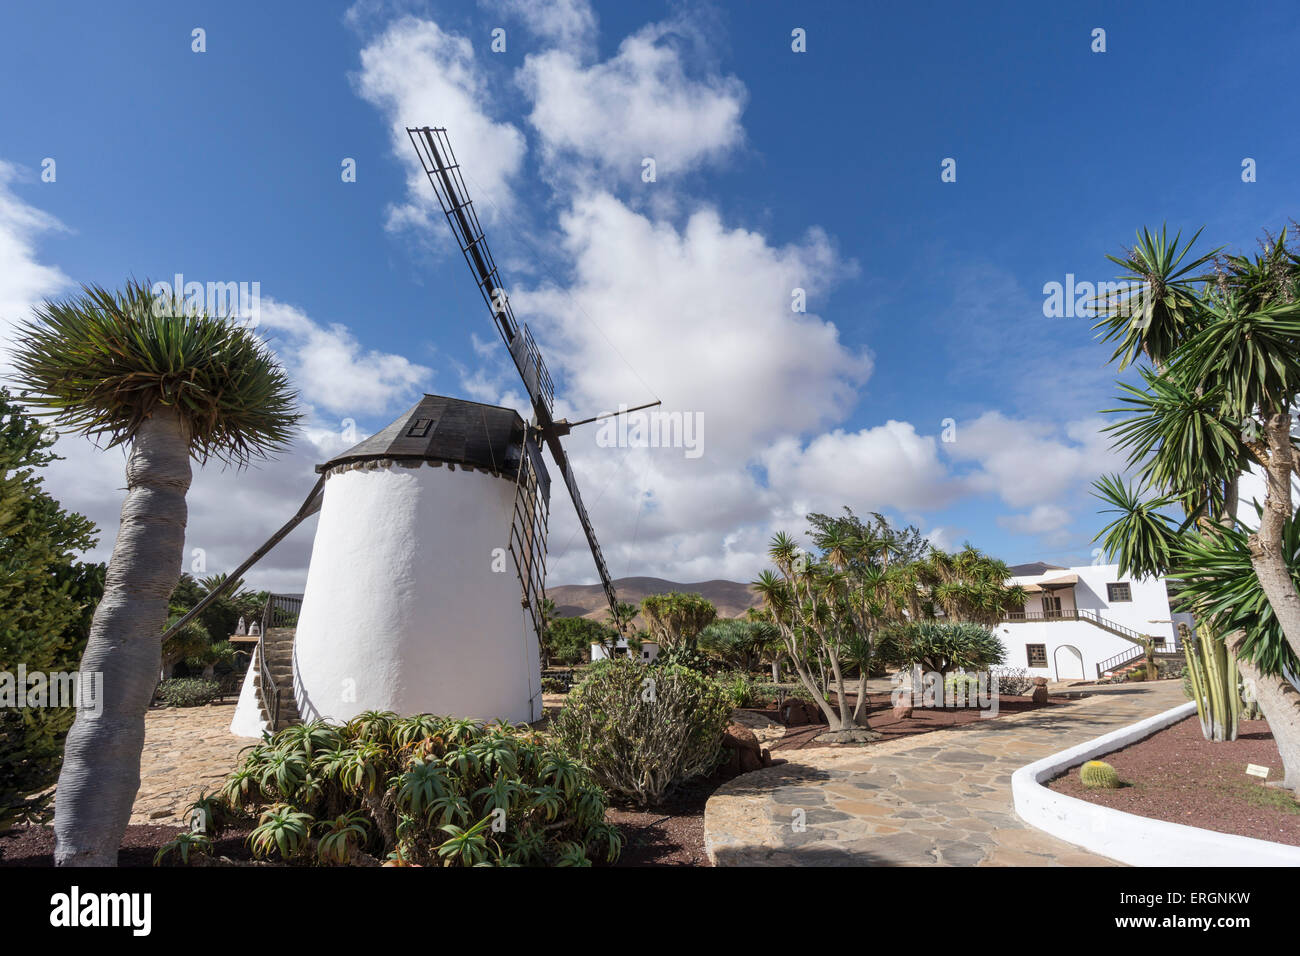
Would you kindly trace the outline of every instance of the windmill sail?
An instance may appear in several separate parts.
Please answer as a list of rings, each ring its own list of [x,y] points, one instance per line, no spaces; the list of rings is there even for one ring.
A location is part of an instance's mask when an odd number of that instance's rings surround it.
[[[458,164],[444,128],[424,127],[406,129],[461,250],[529,394],[535,417],[535,423],[563,476],[597,568],[612,613],[616,615],[617,601],[615,591],[566,453],[557,435],[553,415],[554,385],[527,326],[519,327],[504,291],[500,275],[468,193]],[[534,597],[540,606],[540,589],[530,590],[538,564],[531,555],[539,549],[543,575],[546,519],[544,514],[538,519],[535,495],[530,506],[521,480],[511,532],[511,549],[524,590],[524,603],[533,608]],[[532,612],[540,629],[540,608]]]

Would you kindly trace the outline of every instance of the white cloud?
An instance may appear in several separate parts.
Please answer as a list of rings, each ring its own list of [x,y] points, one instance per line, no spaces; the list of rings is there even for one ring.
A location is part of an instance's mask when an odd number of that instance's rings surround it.
[[[710,72],[690,75],[680,25],[650,24],[624,40],[613,58],[585,67],[578,55],[563,49],[528,55],[520,72],[520,83],[533,104],[529,120],[540,136],[547,155],[571,154],[630,180],[641,175],[643,158],[654,157],[659,177],[687,170],[699,164],[719,161],[745,141],[740,120],[748,94],[740,80]]]
[[[597,28],[597,17],[587,0],[479,0],[484,9],[522,21],[526,28],[538,38],[576,52],[589,50],[594,46]]]
[[[836,511],[844,503],[854,503],[856,510],[928,511],[948,504],[958,491],[938,453],[935,437],[918,435],[912,424],[891,420],[882,425],[851,432],[837,430],[817,436],[803,448],[791,438],[776,443],[762,454],[771,486],[800,513]]]
[[[360,51],[361,71],[352,77],[358,93],[381,111],[390,126],[393,151],[407,169],[407,199],[389,208],[388,228],[436,227],[441,241],[446,226],[434,220],[436,201],[405,128],[427,126],[444,127],[452,131],[452,143],[480,218],[490,223],[514,204],[511,180],[518,174],[526,148],[523,134],[511,124],[495,122],[482,111],[481,104],[491,99],[486,81],[469,40],[443,31],[435,22],[406,15],[391,24]]]
[[[64,231],[65,227],[57,218],[21,200],[11,187],[23,177],[23,170],[17,165],[0,160],[0,343],[9,343],[10,329],[27,317],[32,307],[45,298],[58,294],[71,285],[71,280],[61,269],[38,261],[35,241],[44,234]],[[0,369],[5,359],[0,353]]]
[[[1013,509],[1029,507],[1066,496],[1103,473],[1124,470],[1123,457],[1110,450],[1108,438],[1099,431],[1104,422],[1099,418],[1080,419],[1058,426],[1050,422],[1009,418],[998,412],[987,412],[971,422],[957,422],[956,441],[944,444],[944,450],[955,461],[975,464],[975,468],[967,478],[971,490],[993,493]]]
[[[1053,504],[1043,504],[1033,507],[1028,513],[999,516],[998,524],[1013,533],[1027,535],[1043,535],[1061,531],[1073,521],[1073,516],[1068,509]]]
[[[402,355],[365,349],[347,326],[337,323],[321,326],[297,308],[265,297],[261,303],[259,329],[264,334],[271,333],[273,347],[289,372],[304,401],[315,408],[336,414],[357,416],[386,413],[399,405],[412,401],[427,387],[433,376],[432,369],[414,363]]]

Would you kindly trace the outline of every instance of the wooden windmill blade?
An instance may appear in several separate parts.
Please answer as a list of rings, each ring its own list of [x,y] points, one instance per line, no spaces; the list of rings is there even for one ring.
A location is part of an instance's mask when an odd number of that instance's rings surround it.
[[[535,428],[541,435],[563,477],[593,557],[611,611],[617,620],[617,599],[609,573],[560,436],[568,432],[568,424],[562,421],[558,427],[553,415],[554,385],[528,328],[516,322],[497,267],[470,198],[459,166],[444,128],[420,127],[406,129],[458,244],[529,395],[534,412]],[[533,506],[528,505],[527,479],[523,477],[528,456],[526,441],[510,543],[524,589],[524,602],[534,611],[535,623],[539,623],[540,589],[532,585],[537,576],[536,544],[538,540],[537,495],[532,495]],[[545,532],[546,518],[541,516],[541,564],[544,571]]]

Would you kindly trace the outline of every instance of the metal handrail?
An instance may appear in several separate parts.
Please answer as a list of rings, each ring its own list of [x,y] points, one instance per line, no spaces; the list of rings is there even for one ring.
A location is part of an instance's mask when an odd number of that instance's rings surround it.
[[[1076,620],[1087,621],[1142,645],[1149,640],[1159,645],[1167,643],[1163,636],[1155,635],[1146,635],[1131,628],[1105,618],[1095,611],[1088,609],[1079,609],[1075,608],[1044,612],[1011,611],[1007,613],[1006,618],[1009,622],[1040,621],[1067,621]]]
[[[1097,675],[1100,679],[1102,674],[1145,654],[1145,648],[1135,646],[1117,654],[1096,665]]]
[[[269,670],[266,659],[265,643],[268,626],[272,620],[274,595],[268,594],[262,617],[261,627],[259,631],[257,648],[259,677],[259,688],[262,698],[262,703],[268,714],[272,733],[276,730],[278,723],[279,694],[277,686]]]

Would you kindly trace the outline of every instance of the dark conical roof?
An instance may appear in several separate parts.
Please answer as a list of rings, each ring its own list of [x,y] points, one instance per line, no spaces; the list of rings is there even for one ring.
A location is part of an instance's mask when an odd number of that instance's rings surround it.
[[[512,409],[441,396],[427,395],[387,427],[316,468],[319,473],[340,464],[370,460],[425,460],[469,465],[513,477],[517,471],[525,436],[525,425],[518,413]],[[535,459],[545,481],[544,470],[539,455]]]
[[[1035,562],[1011,566],[1008,570],[1012,576],[1028,576],[1042,574],[1052,570],[1068,570],[1060,566],[1041,562]]]

